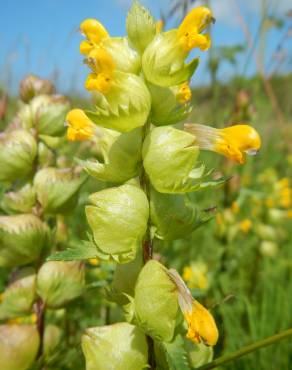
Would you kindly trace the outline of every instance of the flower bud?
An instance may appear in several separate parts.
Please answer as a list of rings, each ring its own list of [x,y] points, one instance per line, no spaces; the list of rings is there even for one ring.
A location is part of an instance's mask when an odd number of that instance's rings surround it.
[[[123,183],[139,175],[138,174],[142,157],[141,153],[142,143],[142,132],[140,128],[138,128],[127,133],[116,135],[116,132],[108,130],[104,130],[99,141],[99,143],[102,149],[103,161],[94,160],[80,161],[79,162],[88,174],[100,180],[115,183]],[[108,142],[110,134],[114,132],[114,136],[109,144]]]
[[[158,127],[153,129],[144,141],[142,153],[145,170],[150,179],[151,183],[156,190],[162,193],[181,193],[197,189],[199,181],[203,174],[204,167],[195,168],[196,161],[199,154],[199,150],[192,135],[186,133],[172,127]]]
[[[155,20],[148,10],[141,5],[138,1],[134,1],[132,6],[128,13],[127,17],[126,26],[128,36],[130,41],[135,48],[142,54],[149,43],[152,41],[156,34],[156,24]]]
[[[72,210],[78,199],[78,191],[86,179],[86,176],[75,174],[71,168],[64,168],[60,169],[49,167],[38,171],[34,179],[34,187],[36,191],[37,198],[45,213],[49,214],[62,213]]]
[[[60,95],[39,95],[32,99],[29,104],[25,105],[19,112],[19,117],[21,120],[23,127],[27,129],[34,127],[40,135],[57,136],[62,135],[66,129],[64,124],[66,115],[69,109],[69,101],[64,96]]]
[[[50,324],[45,327],[44,336],[44,347],[43,351],[46,357],[54,354],[54,352],[59,344],[61,339],[61,332],[60,328],[55,325]]]
[[[32,366],[37,354],[39,346],[39,335],[37,330],[35,326],[31,325],[0,325],[0,348],[1,370],[28,370]]]
[[[101,90],[102,94],[96,94],[100,90],[97,88],[93,88],[96,111],[84,111],[90,120],[100,126],[122,132],[127,132],[142,126],[146,123],[151,107],[151,98],[147,88],[141,77],[133,74],[116,71],[113,75],[112,80],[109,80],[108,90],[106,91]]]
[[[42,222],[39,218],[32,214],[20,214],[22,215],[0,216],[0,266],[5,266],[12,267],[24,265],[38,259],[43,250],[47,246],[49,239],[49,230],[46,224]]]
[[[151,110],[151,117],[150,115],[151,122],[157,126],[171,125],[183,120],[191,113],[192,107],[189,102],[191,98],[191,91],[187,83],[177,86],[171,88],[167,87],[162,87],[158,86],[148,83],[148,87],[151,94],[152,101]]]
[[[101,327],[89,328],[82,337],[82,349],[85,357],[87,370],[113,370],[111,369],[120,370],[141,370],[147,367],[148,357],[148,348],[146,338],[140,329],[130,324],[121,322],[111,325]]]
[[[16,276],[14,276],[14,281],[7,287],[2,296],[2,301],[0,304],[0,319],[8,319],[19,316],[23,316],[29,313],[33,304],[35,297],[35,288],[36,276],[33,269],[29,268],[23,268],[22,270],[18,271]]]
[[[67,304],[67,303],[81,295],[84,291],[85,287],[84,274],[84,263],[77,261],[68,262],[62,261],[50,261],[43,264],[37,275],[37,291],[39,295],[43,300],[47,307],[55,309],[60,308]]]
[[[146,231],[149,213],[149,208],[147,198],[144,192],[135,186],[131,185],[123,185],[119,187],[106,189],[90,195],[89,199],[90,205],[85,208],[86,216],[93,233],[93,238],[97,248],[98,256],[104,259],[111,258],[119,263],[125,263],[134,259],[137,251],[140,246]]]
[[[176,320],[178,315],[178,298],[175,285],[168,276],[166,268],[156,260],[150,260],[143,268],[140,273],[136,282],[134,299],[131,302],[126,308],[128,313],[127,317],[131,322],[135,323],[145,331],[145,333],[158,340],[167,341],[171,341],[173,337],[176,324]]]
[[[34,206],[36,202],[36,197],[35,192],[33,188],[30,184],[26,184],[18,190],[5,193],[1,200],[1,207],[5,212],[10,214],[17,213],[31,213]]]
[[[15,131],[0,133],[0,164],[1,168],[0,175],[0,181],[7,182],[12,182],[15,180],[29,175],[32,170],[37,151],[37,146],[36,142],[34,138],[30,133],[23,130],[15,130]]]
[[[55,89],[53,84],[48,80],[39,78],[39,77],[33,75],[29,75],[23,79],[20,84],[20,98],[21,98],[23,102],[27,103],[33,98],[38,95],[47,94],[53,94]]]

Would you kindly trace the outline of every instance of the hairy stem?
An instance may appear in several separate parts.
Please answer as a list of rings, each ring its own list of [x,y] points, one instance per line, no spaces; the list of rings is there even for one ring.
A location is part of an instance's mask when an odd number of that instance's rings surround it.
[[[267,346],[277,342],[290,336],[292,336],[292,327],[290,329],[258,341],[252,344],[245,346],[238,350],[230,354],[222,356],[209,363],[198,368],[195,369],[199,370],[208,370],[213,369],[217,367],[235,360],[245,355]]]
[[[144,265],[153,258],[153,247],[150,229],[151,224],[149,217],[147,230],[144,239],[142,246],[143,258]],[[147,197],[150,206],[150,184],[146,173],[144,169],[143,164],[139,178],[141,187],[144,191]],[[149,336],[147,336],[148,350],[148,362],[151,370],[156,369],[156,365],[154,349],[154,343],[153,339]],[[151,124],[148,120],[143,129],[143,132],[142,143],[150,130]]]

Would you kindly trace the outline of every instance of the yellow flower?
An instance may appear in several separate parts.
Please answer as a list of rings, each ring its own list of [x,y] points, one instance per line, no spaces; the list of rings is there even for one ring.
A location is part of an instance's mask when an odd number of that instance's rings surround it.
[[[33,314],[26,316],[18,317],[10,319],[6,322],[9,324],[35,324],[37,321],[37,316],[34,312]]]
[[[109,53],[105,49],[97,47],[91,50],[86,61],[87,63],[94,72],[89,74],[85,83],[85,88],[90,91],[97,91],[103,94],[108,93],[111,87],[113,79],[113,74],[115,69],[115,65],[113,59]]]
[[[180,25],[178,29],[177,35],[182,46],[184,51],[188,52],[194,48],[198,47],[203,51],[207,50],[211,44],[211,40],[209,34],[200,34],[214,19],[210,10],[211,9],[201,6],[196,8],[195,8],[188,13]]]
[[[175,269],[169,269],[169,275],[172,280],[175,284],[177,288],[178,292],[178,302],[186,321],[188,325],[188,331],[186,336],[191,340],[196,343],[202,342],[206,345],[213,346],[217,343],[219,334],[214,318],[211,314],[206,308],[193,298],[189,290],[182,279],[179,275]]]
[[[291,205],[291,189],[287,187],[288,188],[283,188],[280,192],[279,197],[280,195],[280,205],[285,208],[289,208]]]
[[[290,218],[292,219],[292,209],[288,210],[287,211],[287,218],[291,219]]]
[[[289,188],[290,184],[290,179],[286,177],[285,177],[281,178],[281,179],[277,181],[276,186],[277,186],[282,189],[285,188]]]
[[[242,232],[247,233],[248,233],[252,226],[252,224],[251,220],[247,219],[242,220],[239,224],[239,227]]]
[[[231,207],[231,211],[235,214],[237,214],[238,213],[240,209],[237,202],[233,201],[235,202],[232,202]]]
[[[188,83],[189,82],[182,83],[179,87],[178,91],[176,95],[176,98],[179,103],[184,104],[191,100],[192,94],[191,90]]]
[[[95,19],[87,19],[82,22],[80,26],[80,30],[85,37],[87,38],[89,44],[90,42],[93,47],[94,45],[95,44],[99,44],[104,38],[108,38],[109,36],[108,32],[107,31],[101,23]]]
[[[185,124],[185,131],[189,132],[194,135],[195,135],[197,144],[201,149],[214,151],[227,157],[241,164],[245,163],[245,154],[254,155],[257,153],[261,145],[261,140],[259,135],[255,129],[248,125],[236,125],[222,129],[218,129],[200,124]]]
[[[77,140],[81,141],[90,139],[94,134],[95,125],[94,127],[94,125],[81,109],[74,109],[70,111],[69,111],[66,118],[66,122],[68,126],[67,133],[67,139],[71,141],[77,141]]]
[[[97,266],[101,263],[100,262],[98,258],[92,258],[88,260],[88,263],[93,266]]]
[[[187,282],[191,280],[192,276],[192,268],[190,266],[186,266],[185,268],[184,266],[183,273],[183,280]]]

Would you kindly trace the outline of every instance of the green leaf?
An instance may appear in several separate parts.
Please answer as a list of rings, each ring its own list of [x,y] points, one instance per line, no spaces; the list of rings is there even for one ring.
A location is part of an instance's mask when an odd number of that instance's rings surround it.
[[[97,250],[95,245],[91,242],[88,242],[84,241],[79,244],[74,246],[74,247],[66,249],[67,250],[57,252],[47,258],[47,261],[64,261],[81,260],[85,260],[93,258],[96,258],[97,254]]]
[[[169,343],[164,343],[162,344],[166,354],[167,361],[169,365],[170,370],[190,370],[190,367],[188,363],[188,359],[187,353],[184,347],[184,342],[183,338],[179,335],[177,335],[173,341]]]

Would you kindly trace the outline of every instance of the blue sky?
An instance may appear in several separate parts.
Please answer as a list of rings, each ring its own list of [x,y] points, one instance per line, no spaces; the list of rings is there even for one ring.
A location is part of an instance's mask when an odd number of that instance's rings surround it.
[[[89,17],[99,19],[106,27],[112,36],[125,35],[125,17],[132,0],[41,0],[11,0],[1,7],[0,22],[0,82],[13,91],[23,76],[27,73],[32,73],[45,77],[54,78],[62,92],[70,92],[82,91],[82,84],[86,74],[86,69],[79,54],[79,43],[82,38],[78,31],[78,26],[82,20]],[[217,21],[213,29],[213,46],[232,45],[240,43],[246,44],[243,32],[236,15],[235,3],[238,4],[252,34],[255,35],[259,26],[260,18],[261,4],[266,1],[276,15],[283,15],[289,8],[289,0],[210,0]],[[284,31],[270,30],[267,36],[265,59],[267,67],[271,62],[271,57]],[[165,10],[169,7],[170,0],[145,0],[141,2],[150,8],[154,16],[159,18],[160,9]],[[196,52],[201,55],[201,63],[194,78],[193,84],[200,84],[208,82],[208,75],[205,64],[206,54]],[[227,80],[234,72],[234,68],[225,63],[219,71],[220,79]],[[246,64],[247,52],[239,56],[238,70],[241,74]],[[255,73],[255,67],[252,57],[246,71],[249,75]],[[291,38],[284,46],[291,49]]]

